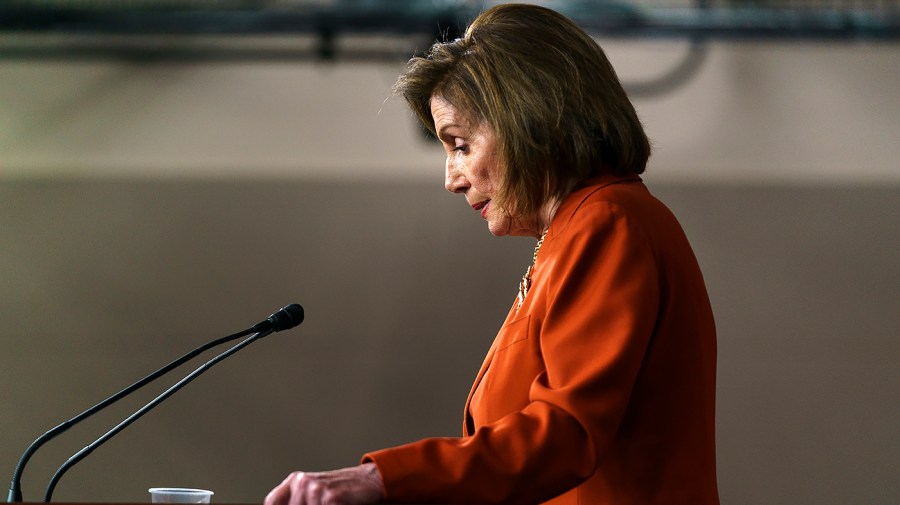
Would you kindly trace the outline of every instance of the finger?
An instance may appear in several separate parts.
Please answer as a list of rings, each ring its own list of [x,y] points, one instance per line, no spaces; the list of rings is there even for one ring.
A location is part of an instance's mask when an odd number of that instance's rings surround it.
[[[325,484],[316,478],[309,478],[304,480],[304,492],[303,497],[304,499],[302,503],[297,505],[324,505],[324,492],[326,487]]]
[[[265,498],[264,505],[287,505],[291,492],[290,484],[294,474],[294,472],[285,478],[280,484],[271,490]]]
[[[308,486],[309,480],[304,472],[295,472],[288,477],[288,484],[289,494],[286,505],[309,505],[308,494]]]

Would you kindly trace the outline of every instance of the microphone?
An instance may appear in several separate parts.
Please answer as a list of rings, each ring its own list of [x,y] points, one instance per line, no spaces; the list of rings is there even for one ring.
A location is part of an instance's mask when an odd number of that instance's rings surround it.
[[[305,316],[303,307],[295,303],[286,306],[269,316],[266,321],[257,324],[250,330],[261,332],[271,328],[272,332],[278,332],[294,328],[303,322]]]
[[[199,368],[193,373],[165,392],[152,402],[154,406],[188,383],[195,377],[219,361],[256,340],[272,333],[290,329],[302,323],[304,319],[304,309],[298,304],[291,304],[272,314],[265,320],[245,330],[212,341],[193,350],[81,413],[49,430],[30,444],[21,457],[15,469],[10,485],[7,502],[22,502],[21,479],[25,466],[32,456],[41,446],[65,432],[70,428],[202,353],[221,344],[252,334],[252,336]],[[54,478],[53,486],[65,470],[94,449],[90,449],[75,461],[70,463],[75,456],[60,468]],[[109,438],[142,415],[141,413],[123,425],[104,436]],[[48,501],[53,488],[48,487],[45,501]]]

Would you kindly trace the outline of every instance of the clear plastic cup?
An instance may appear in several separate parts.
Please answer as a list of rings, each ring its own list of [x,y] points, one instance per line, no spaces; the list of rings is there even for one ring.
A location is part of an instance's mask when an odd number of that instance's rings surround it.
[[[210,503],[213,492],[208,490],[185,488],[150,488],[149,491],[151,495],[151,503],[182,504],[206,504]]]

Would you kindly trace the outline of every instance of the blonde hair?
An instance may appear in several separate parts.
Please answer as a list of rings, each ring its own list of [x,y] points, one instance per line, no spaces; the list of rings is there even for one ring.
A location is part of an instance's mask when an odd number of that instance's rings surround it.
[[[560,198],[592,177],[607,173],[622,175],[643,173],[650,154],[650,145],[635,111],[605,54],[598,44],[571,20],[555,11],[535,5],[510,4],[496,6],[482,13],[468,27],[463,37],[452,41],[434,43],[426,57],[413,57],[393,88],[395,93],[404,97],[424,127],[436,133],[429,100],[437,94],[450,103],[475,124],[487,124],[496,135],[501,162],[502,183],[495,200],[512,215],[533,218],[549,198]]]

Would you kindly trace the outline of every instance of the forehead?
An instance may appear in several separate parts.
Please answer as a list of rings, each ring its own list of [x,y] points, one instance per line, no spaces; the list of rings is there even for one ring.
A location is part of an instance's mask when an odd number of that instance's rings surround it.
[[[466,109],[458,107],[438,93],[434,93],[428,103],[431,108],[431,116],[434,121],[434,129],[440,134],[441,130],[453,127],[457,128],[464,133],[472,134],[486,130],[493,130],[488,122],[476,114],[472,113]]]
[[[457,107],[440,95],[435,93],[430,100],[430,107],[436,130],[439,132],[443,128],[456,127],[472,131],[476,131],[481,129],[482,123],[471,119],[471,115],[464,112],[464,110]]]

